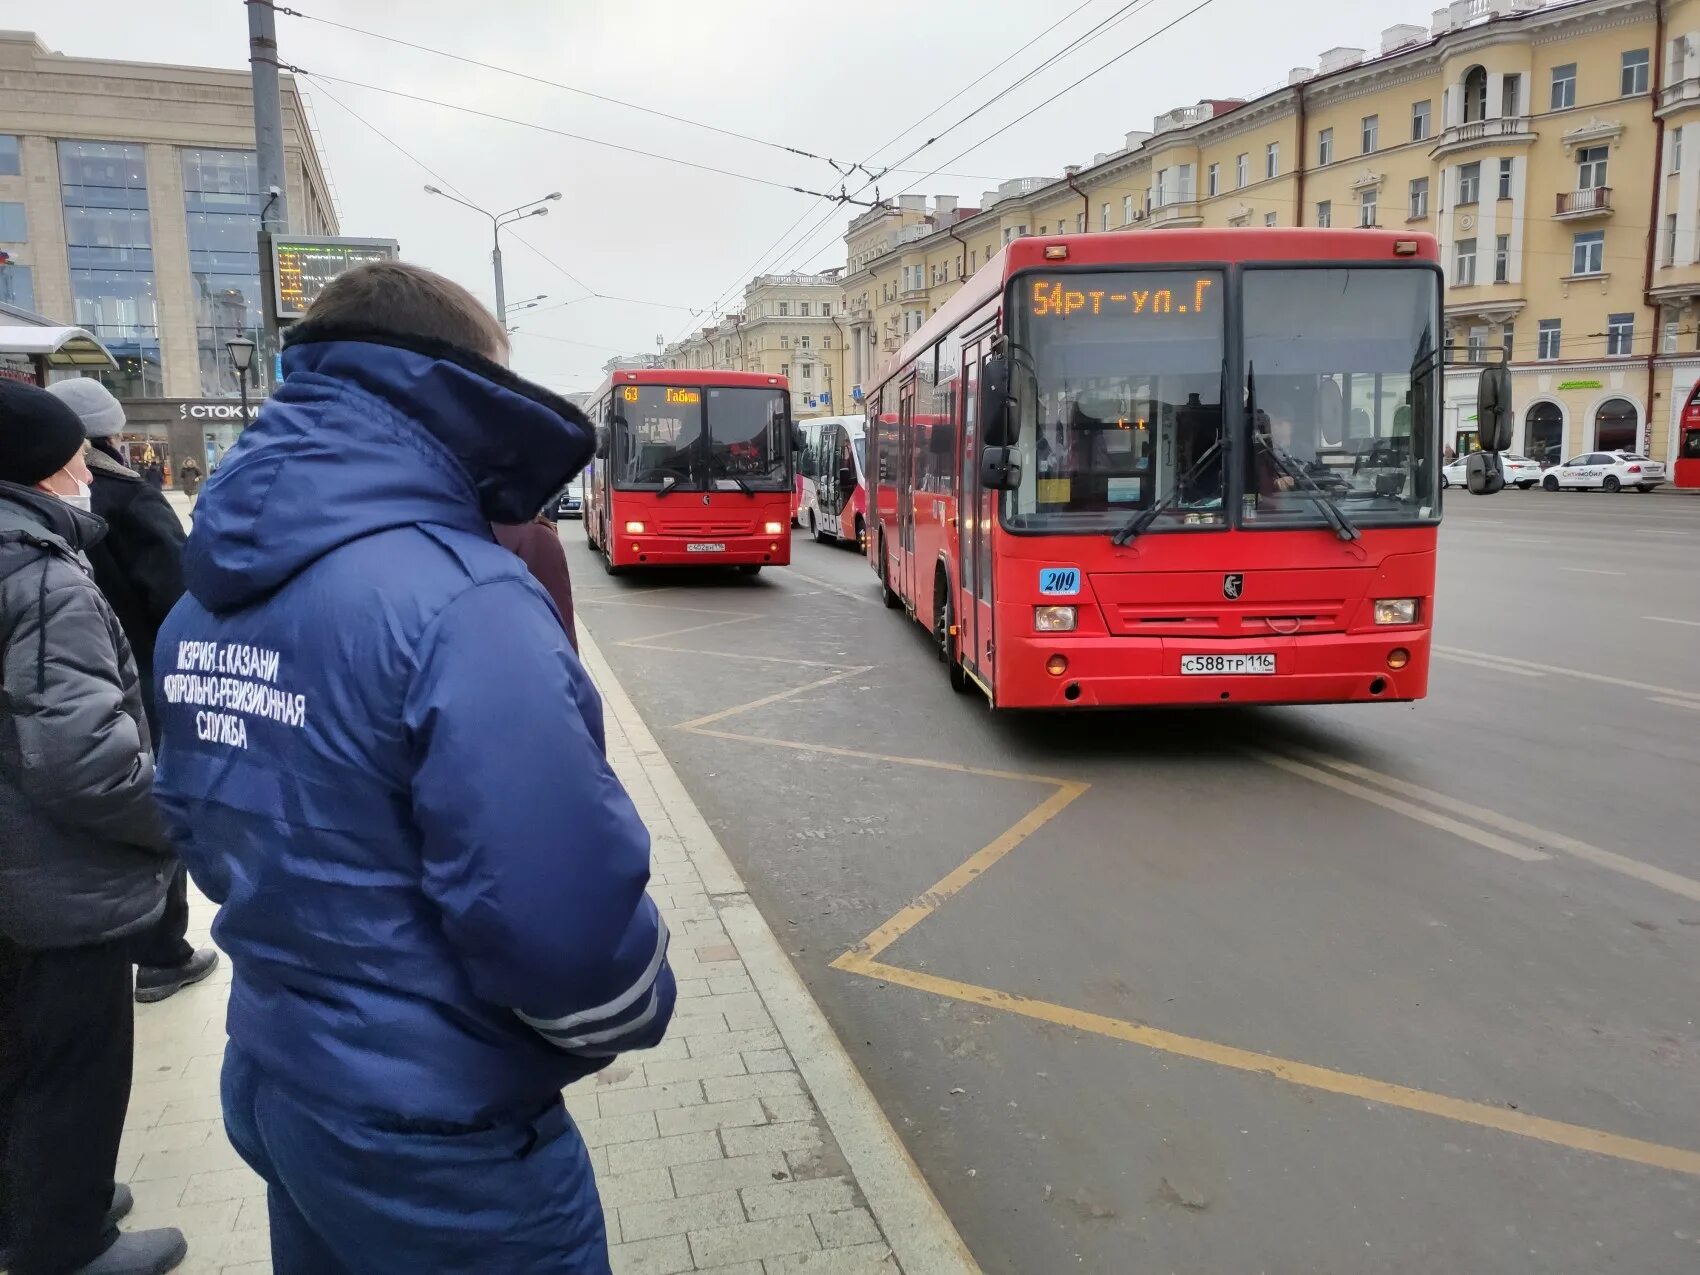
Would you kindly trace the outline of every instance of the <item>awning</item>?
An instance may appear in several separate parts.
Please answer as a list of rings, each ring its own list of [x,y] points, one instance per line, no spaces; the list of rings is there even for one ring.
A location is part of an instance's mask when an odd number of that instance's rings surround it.
[[[50,367],[64,369],[104,369],[117,367],[116,360],[101,342],[86,330],[76,327],[0,326],[0,354],[16,354],[34,357],[44,357]]]

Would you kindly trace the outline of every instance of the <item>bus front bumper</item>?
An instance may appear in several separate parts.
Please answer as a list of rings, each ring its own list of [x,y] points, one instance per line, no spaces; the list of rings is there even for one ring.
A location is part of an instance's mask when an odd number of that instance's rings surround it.
[[[998,708],[1089,708],[1412,701],[1426,696],[1430,654],[1428,630],[1390,629],[1386,632],[1321,634],[1241,640],[1038,635],[1000,642],[996,655],[996,703]],[[1273,655],[1273,673],[1183,672],[1183,657],[1232,657]]]
[[[616,567],[649,566],[786,565],[790,563],[790,537],[788,533],[775,536],[736,536],[710,540],[660,536],[617,536],[614,544],[613,563]]]

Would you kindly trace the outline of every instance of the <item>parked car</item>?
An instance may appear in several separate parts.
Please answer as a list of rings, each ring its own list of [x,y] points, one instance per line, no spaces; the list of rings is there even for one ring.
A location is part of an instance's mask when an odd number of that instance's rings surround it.
[[[1542,481],[1542,468],[1533,459],[1502,452],[1502,461],[1506,483],[1527,491]],[[1444,466],[1441,472],[1441,486],[1463,485],[1466,480],[1466,456],[1461,456]]]
[[[1598,489],[1613,493],[1629,487],[1647,493],[1667,481],[1666,465],[1639,454],[1624,451],[1585,453],[1548,469],[1542,479],[1543,488],[1549,491]]]
[[[574,483],[560,492],[549,507],[549,515],[555,520],[583,518],[583,498],[578,484]]]

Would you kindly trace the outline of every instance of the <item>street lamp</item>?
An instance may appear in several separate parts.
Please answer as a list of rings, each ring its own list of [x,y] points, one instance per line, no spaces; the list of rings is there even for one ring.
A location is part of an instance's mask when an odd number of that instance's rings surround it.
[[[500,239],[500,229],[528,217],[548,214],[547,203],[560,200],[563,195],[558,191],[501,213],[493,214],[478,206],[448,193],[433,185],[427,185],[423,188],[426,193],[439,196],[488,218],[491,222],[493,242],[492,259],[498,320],[506,327],[506,307]]]
[[[244,429],[249,422],[247,387],[249,372],[252,367],[257,344],[249,338],[239,336],[226,342],[226,348],[232,366],[238,375],[241,400],[241,418]]]

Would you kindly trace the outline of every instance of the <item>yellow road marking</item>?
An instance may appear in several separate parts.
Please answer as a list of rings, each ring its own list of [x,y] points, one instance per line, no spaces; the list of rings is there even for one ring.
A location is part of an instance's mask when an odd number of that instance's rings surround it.
[[[1575,1150],[1690,1175],[1700,1175],[1700,1152],[1620,1135],[1235,1047],[879,962],[853,951],[836,960],[833,967],[882,981],[1114,1039],[1167,1054],[1270,1077],[1290,1084],[1537,1140]]]
[[[684,635],[746,622],[756,617],[749,615],[731,615],[727,618],[666,631],[617,643],[624,646],[641,647],[651,642],[659,641]]]
[[[657,645],[647,638],[639,638],[617,643],[616,644],[634,649],[656,651],[679,654],[711,656],[717,658],[836,670],[847,670],[852,667],[831,662],[739,652],[732,652],[694,648],[682,648]]]
[[[1681,897],[1700,903],[1700,881],[1590,844],[1569,836],[1530,825],[1492,809],[1477,806],[1447,797],[1450,808],[1477,822],[1618,873],[1629,876]],[[1366,780],[1388,789],[1425,800],[1433,800],[1433,794],[1427,789],[1342,759],[1335,758],[1294,746],[1290,751],[1328,769]],[[1700,704],[1690,705],[1683,701],[1670,701],[1699,709]],[[1477,833],[1472,839],[1485,835]]]
[[[1319,768],[1267,750],[1248,748],[1246,754],[1286,772],[1379,806],[1483,847],[1525,862],[1550,860],[1549,854],[1473,827],[1453,818],[1350,781]]]
[[[701,730],[706,726],[733,716],[752,711],[843,680],[851,676],[869,671],[867,666],[839,670],[830,675],[785,691],[777,692],[679,724],[676,729],[695,731],[699,733],[712,733]],[[701,652],[708,655],[714,652]]]

